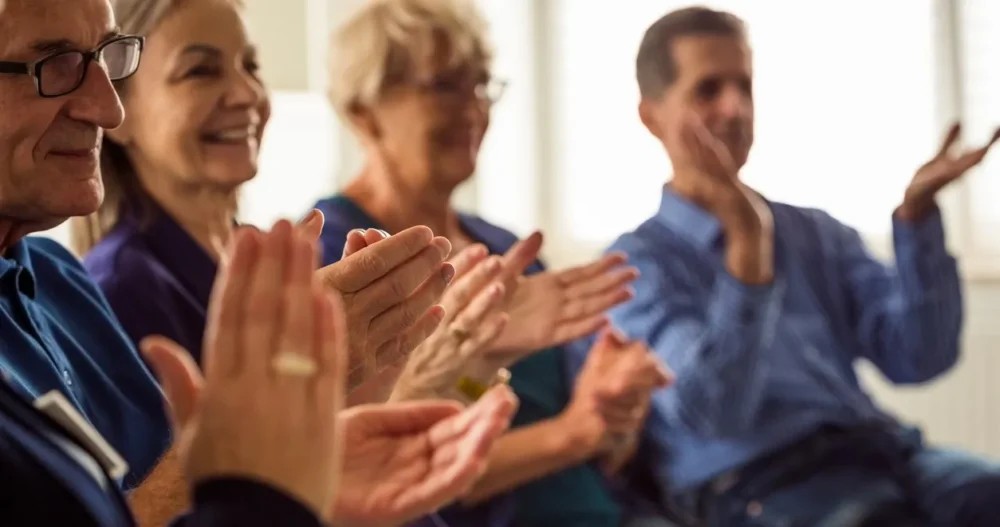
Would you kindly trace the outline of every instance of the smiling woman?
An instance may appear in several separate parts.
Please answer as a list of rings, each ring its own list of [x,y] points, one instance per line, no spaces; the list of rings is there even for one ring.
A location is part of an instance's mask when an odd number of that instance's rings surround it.
[[[132,78],[115,84],[128,116],[122,126],[106,134],[100,159],[107,193],[99,212],[74,221],[73,246],[105,293],[127,332],[137,342],[149,334],[161,334],[179,341],[199,360],[208,298],[219,252],[233,232],[239,188],[257,175],[259,142],[270,116],[270,100],[257,73],[257,52],[248,35],[241,2],[234,0],[185,1],[181,0],[112,0],[118,22],[129,33],[147,35],[141,68]],[[157,298],[155,303],[136,299]]]

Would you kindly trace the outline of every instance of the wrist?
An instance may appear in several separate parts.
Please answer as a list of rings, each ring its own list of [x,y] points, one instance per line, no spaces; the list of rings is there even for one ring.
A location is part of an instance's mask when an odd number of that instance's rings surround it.
[[[894,216],[897,220],[910,223],[918,222],[927,217],[936,206],[933,200],[927,202],[915,200],[905,200],[894,212]]]
[[[604,422],[596,412],[590,411],[575,411],[572,406],[557,417],[557,429],[561,432],[555,436],[560,440],[559,450],[570,456],[577,462],[584,462],[592,458],[602,451],[606,436]]]
[[[726,270],[735,278],[742,283],[750,285],[763,285],[769,283],[773,280],[773,237],[761,235],[752,236],[738,235],[727,238],[725,260]]]

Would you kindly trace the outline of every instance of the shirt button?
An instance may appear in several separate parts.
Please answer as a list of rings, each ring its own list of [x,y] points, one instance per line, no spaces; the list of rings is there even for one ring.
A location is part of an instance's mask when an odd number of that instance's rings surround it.
[[[64,381],[67,386],[71,386],[73,385],[73,381],[71,376],[68,370],[64,370],[63,373],[63,377]]]
[[[763,511],[763,507],[761,503],[757,501],[752,501],[747,504],[746,513],[749,517],[754,518],[759,517]]]

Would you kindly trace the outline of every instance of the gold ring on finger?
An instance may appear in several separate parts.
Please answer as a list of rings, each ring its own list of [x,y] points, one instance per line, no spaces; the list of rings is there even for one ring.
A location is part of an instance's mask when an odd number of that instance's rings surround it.
[[[281,375],[306,378],[314,376],[318,370],[318,365],[314,359],[305,355],[299,353],[284,351],[275,355],[271,362],[271,366],[275,373]]]
[[[471,337],[471,332],[467,330],[456,325],[452,325],[449,329],[451,336],[460,341],[465,341]]]

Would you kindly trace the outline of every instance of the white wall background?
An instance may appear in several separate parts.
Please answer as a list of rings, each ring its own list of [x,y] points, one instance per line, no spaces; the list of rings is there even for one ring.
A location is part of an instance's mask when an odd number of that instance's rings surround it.
[[[758,139],[745,176],[771,198],[824,208],[866,234],[875,250],[887,255],[890,214],[914,169],[934,151],[948,121],[963,118],[968,141],[979,142],[1000,122],[1000,4],[994,0],[712,0],[703,3],[731,10],[748,20],[755,52]],[[546,253],[550,261],[560,266],[590,258],[614,237],[653,213],[670,167],[664,154],[643,130],[636,115],[637,92],[633,79],[633,58],[645,27],[669,10],[689,3],[679,0],[477,0],[490,20],[498,54],[495,74],[510,80],[509,90],[495,109],[476,180],[461,190],[457,202],[523,234],[540,227],[548,233]],[[324,97],[326,48],[329,31],[364,0],[248,0],[248,13],[262,51],[263,73],[274,93],[275,111],[263,148],[260,176],[246,189],[244,208],[247,221],[264,224],[282,216],[300,216],[315,199],[330,192],[357,170],[361,159],[357,148],[326,106]],[[952,248],[961,258],[967,280],[967,321],[963,362],[954,373],[932,386],[908,390],[888,388],[871,371],[865,374],[873,390],[890,408],[924,425],[932,439],[1000,455],[1000,389],[991,381],[1000,371],[1000,233],[1000,153],[943,197]]]

